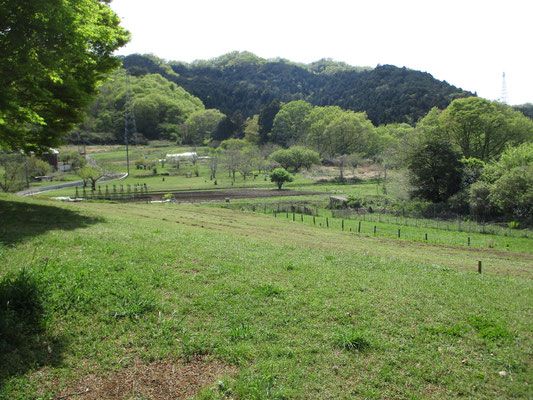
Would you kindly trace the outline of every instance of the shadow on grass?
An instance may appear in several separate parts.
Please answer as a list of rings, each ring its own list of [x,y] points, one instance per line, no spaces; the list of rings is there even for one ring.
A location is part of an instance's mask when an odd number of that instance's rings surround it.
[[[30,370],[46,365],[57,365],[61,362],[63,350],[65,343],[61,338],[50,336],[45,329],[46,324],[44,308],[42,301],[44,293],[40,279],[24,268],[15,273],[10,273],[4,276],[0,280],[0,389],[9,377],[22,374]]]
[[[51,230],[72,230],[88,226],[103,221],[103,218],[84,216],[75,211],[60,207],[45,205],[22,201],[12,201],[0,200],[0,244],[9,245],[15,244],[32,237],[37,236]]]

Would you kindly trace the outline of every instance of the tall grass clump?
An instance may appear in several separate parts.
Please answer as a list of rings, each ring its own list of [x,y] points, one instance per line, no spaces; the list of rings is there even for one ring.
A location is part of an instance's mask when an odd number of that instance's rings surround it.
[[[0,352],[6,352],[22,340],[25,335],[37,333],[43,329],[44,325],[42,298],[43,291],[33,271],[29,269],[23,268],[15,272],[9,273],[2,277],[0,281]]]
[[[350,351],[363,351],[369,349],[371,345],[368,332],[367,332],[356,327],[351,327],[347,328],[345,327],[337,330],[334,335],[333,340],[334,345],[338,348],[343,350]]]

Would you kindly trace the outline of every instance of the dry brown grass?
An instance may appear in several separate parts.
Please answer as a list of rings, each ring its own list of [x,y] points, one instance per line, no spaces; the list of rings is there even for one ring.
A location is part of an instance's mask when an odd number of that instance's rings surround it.
[[[95,374],[89,374],[82,377],[76,382],[63,389],[56,395],[55,399],[80,398],[84,400],[98,400],[102,399],[117,400],[136,398],[148,398],[156,400],[175,399],[186,399],[193,398],[204,387],[214,383],[223,376],[236,373],[235,368],[219,361],[203,357],[197,357],[189,362],[181,360],[163,360],[147,363],[137,359],[127,367],[121,370],[112,372],[107,375]]]

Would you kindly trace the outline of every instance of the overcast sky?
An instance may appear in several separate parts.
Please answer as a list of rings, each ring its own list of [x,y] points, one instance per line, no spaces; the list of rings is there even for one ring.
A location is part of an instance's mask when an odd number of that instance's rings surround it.
[[[375,66],[379,64],[391,64],[431,73],[435,77],[491,100],[500,99],[502,94],[502,72],[506,73],[507,95],[510,104],[533,103],[533,0],[321,0],[113,0],[111,6],[122,20],[122,25],[132,33],[132,41],[117,54],[150,53],[167,60],[189,61],[213,58],[232,51],[250,51],[263,58],[283,57],[292,61],[308,63],[323,58],[329,58],[356,66]]]

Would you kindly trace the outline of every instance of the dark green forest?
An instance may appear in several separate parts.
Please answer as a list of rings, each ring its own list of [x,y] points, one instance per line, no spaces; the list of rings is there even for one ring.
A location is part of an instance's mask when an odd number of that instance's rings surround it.
[[[234,52],[206,61],[197,61],[189,64],[175,61],[166,62],[154,56],[133,54],[123,58],[123,67],[134,76],[158,73],[202,100],[206,108],[217,109],[228,116],[240,111],[245,118],[260,113],[261,109],[275,100],[286,102],[304,100],[315,106],[336,106],[358,112],[365,111],[374,125],[405,122],[414,123],[426,114],[433,106],[444,110],[453,99],[475,95],[436,79],[431,74],[384,64],[375,68],[350,66],[344,63],[325,59],[309,64],[297,64],[284,59],[266,60],[248,52]]]

